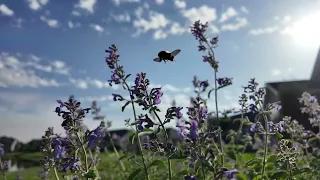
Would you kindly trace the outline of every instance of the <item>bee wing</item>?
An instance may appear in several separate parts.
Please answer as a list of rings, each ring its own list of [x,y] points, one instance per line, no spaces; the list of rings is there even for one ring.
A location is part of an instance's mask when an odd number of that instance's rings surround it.
[[[181,52],[181,51],[182,50],[178,49],[176,50],[175,50],[172,52],[171,53],[172,56],[175,56]]]
[[[156,58],[152,61],[159,62],[161,62],[161,59],[160,58]]]

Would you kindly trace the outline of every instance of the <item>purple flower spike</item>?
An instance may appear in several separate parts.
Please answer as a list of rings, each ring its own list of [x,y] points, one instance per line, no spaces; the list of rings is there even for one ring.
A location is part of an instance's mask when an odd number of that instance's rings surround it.
[[[0,143],[0,157],[4,155],[5,153],[4,149],[4,145]]]
[[[57,101],[60,105],[60,109],[61,108],[65,105],[64,104],[61,100],[57,100]]]
[[[160,99],[163,95],[162,91],[161,93],[161,88],[157,88],[154,94],[153,103],[155,105],[157,105],[161,103],[161,99]]]
[[[181,110],[184,108],[182,107],[178,107],[174,109],[176,110],[175,111],[177,119],[181,119],[183,115],[181,112]]]
[[[198,135],[198,122],[194,120],[191,120],[190,125],[190,132],[189,136],[190,134],[190,139],[195,140],[197,139]]]

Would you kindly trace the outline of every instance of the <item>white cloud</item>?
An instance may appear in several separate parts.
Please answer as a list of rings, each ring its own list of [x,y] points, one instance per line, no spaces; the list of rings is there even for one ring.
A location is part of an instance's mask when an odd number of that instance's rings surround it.
[[[164,3],[164,0],[155,0],[156,4],[161,5]]]
[[[249,33],[249,34],[253,35],[257,35],[268,34],[272,33],[278,30],[279,28],[276,26],[272,26],[274,27],[259,28],[250,30]]]
[[[30,8],[35,11],[39,10],[41,8],[46,5],[49,1],[50,0],[27,0],[29,4],[29,8]]]
[[[111,13],[110,15],[111,15],[113,19],[117,22],[121,22],[119,23],[124,22],[130,22],[131,20],[131,19],[130,15],[126,12],[122,14],[118,14],[116,15]]]
[[[40,20],[41,20],[47,23],[47,25],[51,27],[56,28],[59,26],[59,21],[54,19],[49,19],[43,16],[40,16]]]
[[[69,77],[69,81],[73,84],[78,88],[83,89],[87,89],[88,87],[88,83],[84,80],[80,79],[76,79]]]
[[[282,71],[278,69],[274,69],[272,72],[273,77],[274,76],[277,76],[282,74]]]
[[[241,6],[241,11],[246,14],[250,13],[249,12],[249,11],[245,6]]]
[[[182,0],[176,0],[174,1],[175,7],[177,7],[179,9],[185,9],[186,7],[186,2]]]
[[[225,31],[235,31],[248,25],[248,22],[246,18],[242,17],[237,17],[236,19],[236,23],[223,24],[221,27],[222,30]]]
[[[70,68],[66,67],[65,63],[61,61],[57,60],[54,61],[53,60],[51,64],[55,67],[55,72],[59,74],[68,75],[69,75],[70,71]]]
[[[232,17],[236,17],[238,14],[238,13],[233,7],[229,7],[226,11],[221,14],[221,18],[220,18],[219,22],[222,23],[232,18]]]
[[[292,18],[290,17],[292,16],[286,15],[282,17],[276,16],[273,18],[277,21],[283,22],[281,23],[286,24],[290,22],[291,22]]]
[[[74,10],[70,13],[74,16],[81,16],[81,13],[75,10]]]
[[[75,5],[75,7],[79,8],[84,9],[91,13],[94,13],[94,7],[97,2],[96,0],[79,0],[78,4]]]
[[[169,29],[168,33],[174,35],[180,35],[188,31],[187,30],[187,29],[183,27],[178,23],[177,22],[173,22],[171,25],[170,29]]]
[[[31,66],[38,70],[44,71],[45,72],[49,72],[47,73],[52,72],[52,67],[47,65],[41,65],[35,62],[27,62],[26,64],[27,66]]]
[[[13,10],[12,10],[5,5],[6,4],[1,4],[0,6],[0,10],[1,14],[2,14],[6,16],[12,16],[14,14]]]
[[[191,23],[193,23],[198,20],[199,20],[203,23],[208,22],[212,22],[216,20],[217,18],[216,9],[209,7],[206,5],[202,5],[202,6],[198,8],[193,8],[195,7],[185,10],[182,11],[182,15],[188,19]]]
[[[112,0],[115,5],[118,6],[121,4],[126,3],[137,3],[141,1],[139,0]]]
[[[60,85],[56,80],[52,79],[48,79],[37,76],[34,70],[28,68],[26,68],[31,66],[35,68],[43,71],[50,72],[50,68],[48,67],[37,65],[30,63],[25,63],[19,60],[18,58],[5,53],[0,54],[0,86],[3,87],[34,87],[32,88],[41,87],[59,87]]]
[[[136,35],[147,32],[150,30],[155,30],[163,28],[167,26],[170,22],[164,15],[156,12],[151,11],[149,14],[149,20],[143,19],[145,18],[140,18],[136,20],[133,21],[133,25],[137,30]]]
[[[166,39],[168,35],[168,34],[163,31],[162,29],[159,29],[155,31],[153,36],[155,40],[156,39],[157,40],[162,39]]]
[[[68,21],[68,26],[70,29],[78,27],[82,26],[81,25],[79,22],[73,23],[72,21]]]
[[[90,27],[99,32],[103,32],[104,30],[105,29],[101,26],[97,24],[90,24]]]

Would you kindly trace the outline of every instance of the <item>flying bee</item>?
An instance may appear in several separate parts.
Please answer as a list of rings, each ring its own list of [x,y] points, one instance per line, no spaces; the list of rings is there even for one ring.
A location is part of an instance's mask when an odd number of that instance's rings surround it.
[[[174,61],[174,57],[178,54],[179,54],[181,50],[179,49],[173,51],[172,52],[166,51],[161,51],[158,53],[158,57],[153,60],[156,62],[160,62],[164,61],[166,63],[168,61],[172,61],[172,62]]]

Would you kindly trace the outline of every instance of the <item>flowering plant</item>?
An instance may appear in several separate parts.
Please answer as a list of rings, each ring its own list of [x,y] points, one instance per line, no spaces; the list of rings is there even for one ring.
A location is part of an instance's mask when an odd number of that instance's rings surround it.
[[[122,111],[131,106],[134,121],[126,120],[126,124],[132,128],[134,133],[130,138],[130,143],[138,148],[138,152],[131,156],[126,153],[121,158],[112,139],[110,141],[119,160],[119,166],[124,172],[118,179],[180,179],[191,180],[200,179],[207,180],[212,179],[216,180],[225,179],[233,180],[302,179],[320,179],[320,153],[319,148],[320,134],[307,130],[296,121],[287,116],[278,122],[274,122],[270,116],[273,111],[278,111],[282,108],[280,102],[269,104],[264,104],[263,99],[265,91],[254,79],[250,80],[247,86],[243,86],[243,93],[239,98],[240,109],[235,109],[219,111],[218,100],[218,90],[232,85],[232,78],[218,76],[219,64],[215,57],[214,49],[218,46],[218,36],[208,40],[206,34],[209,24],[196,21],[191,28],[191,32],[199,43],[198,50],[207,54],[203,56],[203,62],[208,63],[213,70],[213,81],[212,86],[209,80],[199,80],[196,75],[192,81],[196,97],[191,97],[191,107],[180,107],[173,104],[167,110],[163,118],[159,116],[161,100],[163,93],[161,87],[150,88],[150,82],[146,74],[142,72],[136,74],[133,86],[129,86],[128,80],[131,76],[120,63],[120,58],[116,45],[111,45],[107,51],[108,55],[105,60],[111,72],[111,77],[108,81],[110,86],[115,85],[121,85],[128,94],[129,99],[120,94],[112,94],[114,101],[123,102]],[[104,178],[99,173],[98,167],[100,162],[98,156],[100,152],[99,143],[105,136],[112,137],[103,121],[104,117],[99,115],[100,110],[94,101],[91,108],[81,108],[80,103],[71,96],[67,102],[57,101],[59,105],[55,111],[63,120],[62,127],[67,131],[67,137],[62,137],[49,128],[42,137],[43,143],[41,150],[45,156],[41,161],[43,169],[39,176],[47,180],[49,171],[53,171],[56,179],[60,179],[59,172],[74,179],[110,179],[108,175]],[[316,98],[304,92],[299,100],[305,106],[300,110],[310,116],[309,120],[312,125],[320,129],[320,107]],[[240,112],[241,117],[232,121],[240,126],[235,130],[225,131],[219,123],[231,113]],[[92,131],[83,128],[83,119],[90,110],[94,110],[95,118],[102,120],[100,125]],[[180,143],[173,143],[165,126],[173,120],[177,120],[177,135],[180,139]],[[207,103],[212,97],[213,92],[215,105],[213,113],[209,112]],[[132,172],[128,172],[124,164],[127,158],[134,166]],[[142,142],[141,134],[152,131],[152,135],[146,142]],[[251,148],[260,142],[262,142],[255,154],[249,153]],[[137,107],[141,107],[144,113],[140,115],[137,114]],[[185,118],[182,112],[183,108],[188,110]],[[4,153],[0,144],[0,158]],[[255,118],[249,118],[247,113],[252,113]],[[271,144],[276,142],[276,148],[271,148]],[[0,160],[1,170],[5,167]]]

